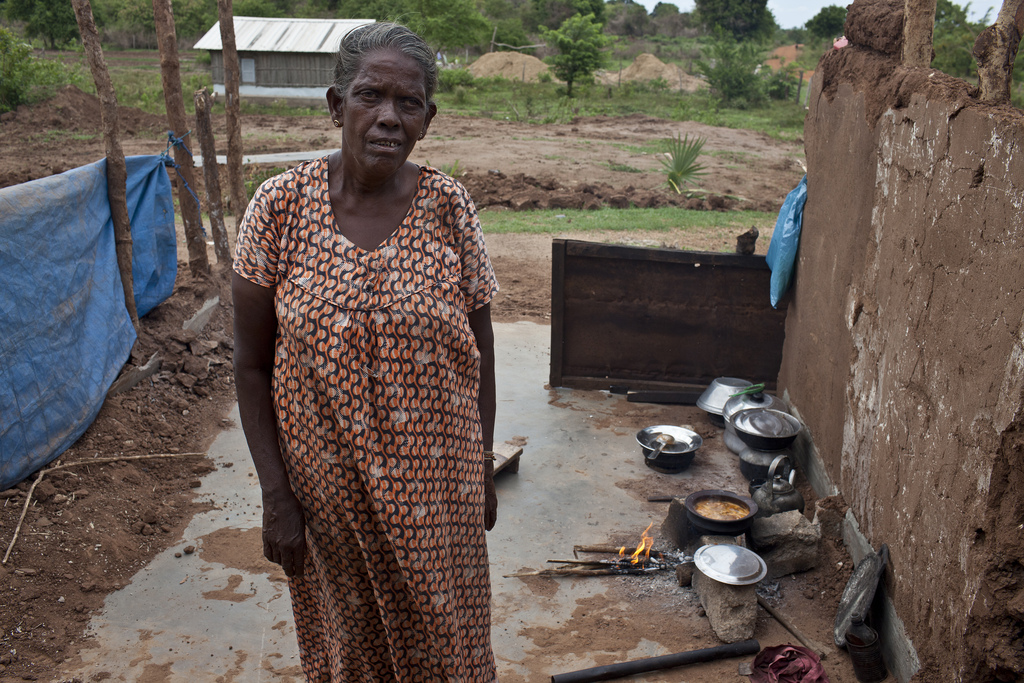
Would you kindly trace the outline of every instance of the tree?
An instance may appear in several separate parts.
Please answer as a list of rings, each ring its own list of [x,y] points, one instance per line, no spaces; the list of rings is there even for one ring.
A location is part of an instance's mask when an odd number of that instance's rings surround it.
[[[688,12],[682,13],[674,3],[658,2],[650,14],[655,33],[674,38],[683,34],[684,30],[692,28],[692,15]]]
[[[600,50],[608,44],[609,40],[602,32],[601,25],[596,22],[593,14],[582,15],[578,14],[565,20],[558,30],[542,28],[542,36],[546,43],[557,50],[558,54],[548,58],[556,76],[567,83],[567,96],[571,97],[573,83],[590,77],[596,69],[603,65],[605,54]]]
[[[695,62],[696,69],[705,76],[712,91],[726,103],[739,108],[744,108],[762,103],[766,98],[765,82],[762,76],[757,73],[757,68],[764,60],[765,52],[759,45],[750,41],[739,42],[726,35],[720,35],[706,47],[707,59]]]
[[[805,27],[810,34],[818,38],[834,38],[840,36],[843,32],[847,11],[845,7],[832,5],[824,7],[811,19],[806,22]]]
[[[725,31],[737,40],[758,39],[767,39],[772,35],[776,27],[774,16],[767,7],[767,0],[695,0],[696,12],[702,24],[711,31]]]
[[[532,0],[533,23],[529,28],[549,27],[561,25],[567,19],[577,14],[581,15],[592,14],[596,23],[603,26],[606,20],[605,9],[605,4],[603,0]]]
[[[644,6],[637,3],[609,3],[607,11],[607,21],[605,29],[606,33],[613,35],[640,37],[652,33],[652,22]]]
[[[79,38],[78,27],[72,6],[68,0],[7,0],[7,13],[10,18],[25,22],[25,33],[28,38],[41,37],[51,50],[61,47]]]
[[[675,4],[663,2],[658,2],[650,13],[653,18],[661,18],[667,16],[674,16],[680,13],[679,7]]]
[[[454,48],[481,43],[490,33],[490,26],[477,9],[473,0],[405,0],[402,4],[402,15],[407,26],[421,35],[427,43],[436,48]]]
[[[953,76],[964,78],[976,76],[976,65],[972,52],[975,40],[988,23],[988,13],[979,24],[968,21],[969,2],[964,8],[949,0],[937,0],[933,40],[934,57],[931,66]]]

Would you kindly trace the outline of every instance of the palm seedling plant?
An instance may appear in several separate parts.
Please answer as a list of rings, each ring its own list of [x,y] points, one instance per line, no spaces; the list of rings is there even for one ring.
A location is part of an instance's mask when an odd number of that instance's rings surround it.
[[[696,162],[707,139],[697,137],[691,142],[688,135],[684,137],[676,136],[666,141],[666,152],[659,159],[667,171],[667,183],[677,194],[684,194],[687,188],[696,178],[706,175],[705,166]]]

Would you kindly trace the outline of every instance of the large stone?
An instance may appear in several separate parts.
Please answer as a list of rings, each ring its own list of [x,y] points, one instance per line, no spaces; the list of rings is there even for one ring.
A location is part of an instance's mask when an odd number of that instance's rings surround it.
[[[791,574],[812,569],[817,566],[821,536],[820,526],[807,520],[797,509],[767,517],[755,519],[751,529],[751,540],[755,550],[767,564],[768,570],[767,578],[772,579]]]
[[[693,572],[692,585],[699,598],[716,636],[725,643],[736,643],[753,637],[757,616],[757,607],[756,584],[744,586],[733,586],[711,579],[698,570]]]
[[[689,522],[686,515],[686,510],[683,498],[672,498],[666,518],[661,527],[661,535],[678,550],[685,550],[689,540]]]

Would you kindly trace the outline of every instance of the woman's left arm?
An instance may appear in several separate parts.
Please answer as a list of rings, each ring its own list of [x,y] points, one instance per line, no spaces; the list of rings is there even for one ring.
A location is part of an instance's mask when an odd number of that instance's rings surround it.
[[[496,407],[494,342],[489,303],[468,314],[469,323],[475,336],[476,342],[481,358],[481,364],[478,403],[483,439],[484,450],[492,450]],[[488,459],[485,463],[485,528],[489,531],[495,526],[497,515],[497,499],[493,479],[493,461]]]

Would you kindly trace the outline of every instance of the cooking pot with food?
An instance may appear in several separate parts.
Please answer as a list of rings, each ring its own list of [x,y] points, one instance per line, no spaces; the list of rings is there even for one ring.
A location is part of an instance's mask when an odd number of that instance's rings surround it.
[[[698,530],[718,534],[734,536],[746,532],[758,510],[756,502],[748,497],[722,490],[703,490],[690,494],[684,501],[688,519]]]

